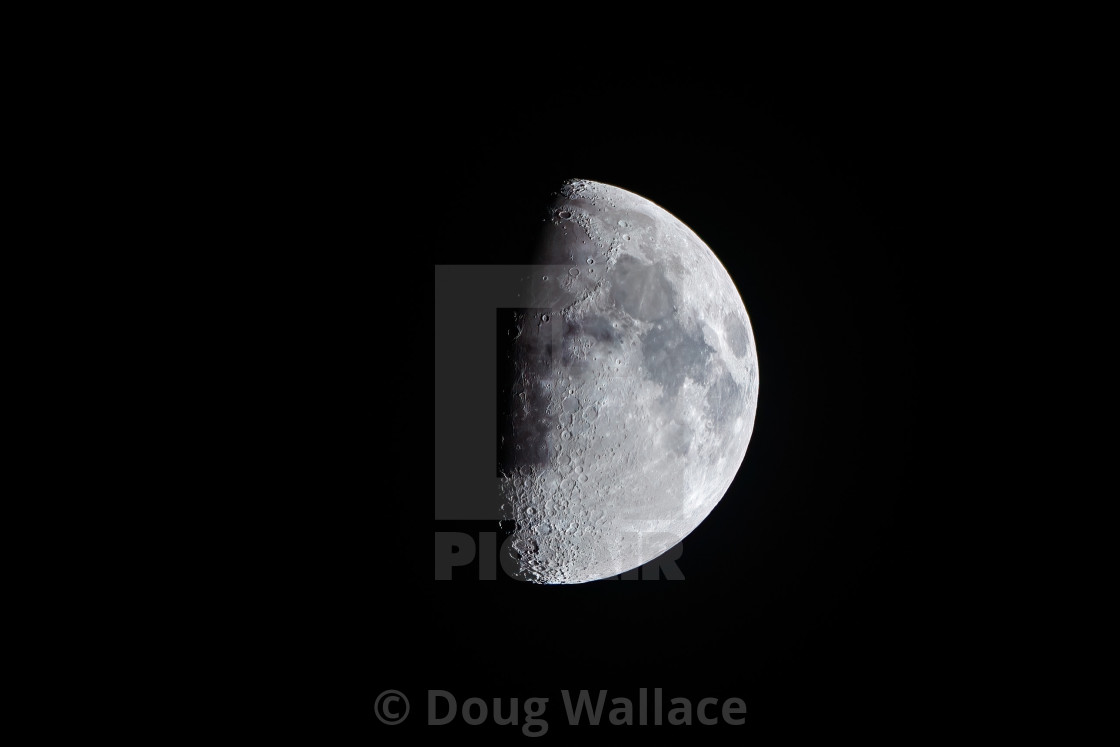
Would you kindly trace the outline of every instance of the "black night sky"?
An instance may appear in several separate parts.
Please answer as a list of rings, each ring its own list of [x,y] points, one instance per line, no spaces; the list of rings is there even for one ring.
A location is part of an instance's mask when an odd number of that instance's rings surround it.
[[[550,697],[550,738],[565,733],[558,692],[584,688],[634,698],[639,687],[664,688],[667,696],[744,698],[751,732],[825,735],[841,727],[868,733],[913,734],[917,725],[937,719],[932,701],[943,694],[931,671],[944,648],[949,614],[940,602],[954,547],[937,541],[952,471],[956,375],[943,364],[960,318],[939,288],[944,266],[962,259],[937,241],[939,215],[952,208],[952,141],[946,133],[947,112],[927,109],[918,93],[926,81],[886,71],[855,77],[825,69],[774,77],[651,71],[558,89],[496,74],[475,87],[447,75],[408,89],[397,140],[384,142],[384,159],[407,158],[411,177],[397,185],[422,192],[430,211],[401,209],[403,247],[376,247],[387,269],[406,256],[418,263],[421,278],[406,287],[419,300],[404,314],[417,331],[407,351],[409,382],[384,395],[398,423],[422,413],[422,428],[400,428],[401,439],[379,451],[375,544],[355,556],[371,568],[346,575],[368,600],[355,604],[345,630],[356,637],[354,709],[390,687],[410,696],[415,715],[393,734],[422,737],[419,715],[427,689],[445,689],[464,697]],[[740,291],[754,327],[760,366],[760,395],[753,437],[738,478],[714,511],[684,543],[682,582],[609,581],[568,587],[538,587],[509,580],[477,581],[477,568],[459,568],[453,581],[433,581],[432,531],[492,531],[487,523],[434,522],[428,488],[433,460],[429,449],[432,267],[441,264],[516,264],[524,262],[551,192],[570,177],[622,186],[665,207],[698,234],[724,263]],[[454,723],[432,736],[460,736],[475,728],[500,736],[518,730]],[[618,738],[617,729],[575,731],[580,739]],[[649,727],[632,727],[634,739],[649,737]],[[677,736],[703,740],[696,727]]]

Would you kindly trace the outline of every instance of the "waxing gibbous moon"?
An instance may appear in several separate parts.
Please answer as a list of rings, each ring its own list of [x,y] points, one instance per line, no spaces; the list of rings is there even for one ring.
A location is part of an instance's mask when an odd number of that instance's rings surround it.
[[[745,457],[754,422],[759,382],[755,341],[748,314],[733,281],[715,255],[693,231],[659,205],[618,187],[585,180],[564,182],[551,207],[534,260],[539,271],[524,279],[524,309],[509,310],[505,319],[511,376],[502,430],[505,441],[499,487],[504,525],[511,528],[507,561],[521,580],[546,584],[581,583],[615,576],[648,562],[680,542],[704,520],[727,491]]]

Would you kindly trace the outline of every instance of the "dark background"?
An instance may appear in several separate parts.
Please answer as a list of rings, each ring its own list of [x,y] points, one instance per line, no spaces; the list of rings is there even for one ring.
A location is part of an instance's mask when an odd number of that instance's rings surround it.
[[[946,363],[965,323],[945,268],[967,261],[966,249],[944,242],[946,221],[966,210],[967,178],[960,174],[960,101],[949,107],[933,76],[881,68],[868,75],[823,68],[756,76],[670,70],[592,77],[488,75],[467,82],[444,76],[409,88],[393,135],[377,147],[388,168],[368,177],[400,202],[383,206],[399,224],[392,246],[377,246],[374,263],[415,306],[385,294],[374,308],[415,332],[377,361],[405,359],[400,380],[374,391],[375,426],[395,435],[376,450],[376,542],[355,550],[347,580],[356,587],[339,634],[349,642],[355,683],[339,709],[368,714],[379,739],[389,736],[372,717],[371,700],[385,688],[402,689],[413,701],[412,717],[392,735],[419,738],[426,690],[447,689],[460,697],[549,697],[550,738],[565,731],[560,688],[636,698],[638,687],[662,687],[668,697],[743,697],[751,732],[827,734],[842,726],[863,734],[908,735],[938,728],[954,707],[944,665],[962,609],[944,605],[957,547],[942,531],[944,515],[962,504],[951,478],[956,471],[955,434],[966,427],[954,406],[969,365],[958,349],[953,366]],[[734,484],[709,517],[684,541],[683,582],[613,581],[563,587],[477,581],[477,567],[459,568],[452,582],[433,581],[432,531],[493,531],[487,523],[434,522],[426,473],[433,463],[430,447],[431,274],[435,264],[515,264],[525,262],[550,193],[569,177],[616,184],[662,205],[697,233],[720,258],[740,291],[753,324],[760,364],[760,397],[752,441]],[[578,738],[618,738],[611,728],[584,729]],[[720,734],[722,727],[693,727],[686,739]],[[458,721],[435,735],[452,736],[474,730]],[[655,736],[682,737],[686,731],[664,727]],[[630,727],[631,736],[648,737],[653,728]],[[486,731],[520,738],[512,727]],[[419,281],[402,269],[412,261]]]

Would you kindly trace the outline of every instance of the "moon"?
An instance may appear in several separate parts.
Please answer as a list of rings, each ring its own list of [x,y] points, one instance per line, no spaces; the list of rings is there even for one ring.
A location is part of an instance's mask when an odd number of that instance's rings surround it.
[[[747,310],[729,274],[709,247],[679,219],[649,200],[618,187],[586,180],[565,181],[551,204],[534,257],[533,274],[524,278],[524,308],[500,310],[510,385],[502,397],[499,491],[503,524],[512,533],[504,547],[516,578],[538,584],[576,584],[612,577],[647,563],[683,540],[708,516],[729,488],[744,459],[753,429],[759,385],[756,345]]]

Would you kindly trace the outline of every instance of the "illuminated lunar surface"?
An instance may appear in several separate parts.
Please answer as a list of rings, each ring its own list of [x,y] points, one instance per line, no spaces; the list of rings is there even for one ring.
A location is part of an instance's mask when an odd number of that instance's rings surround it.
[[[744,459],[754,424],[759,379],[755,342],[747,311],[729,274],[706,244],[676,217],[645,198],[613,186],[584,180],[566,181],[553,202],[536,259],[541,272],[526,280],[526,312],[508,312],[509,364],[514,372],[504,438],[514,442],[499,479],[503,518],[514,533],[507,547],[518,578],[535,583],[570,584],[612,577],[654,559],[688,536],[709,514],[728,489]]]

